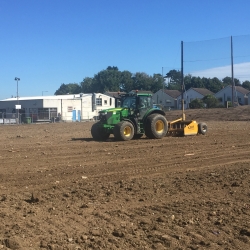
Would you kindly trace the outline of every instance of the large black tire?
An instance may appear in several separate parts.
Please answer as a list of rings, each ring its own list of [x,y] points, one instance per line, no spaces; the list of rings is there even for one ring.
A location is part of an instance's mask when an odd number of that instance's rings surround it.
[[[198,126],[198,133],[204,135],[206,134],[208,129],[206,123],[199,123]]]
[[[102,124],[99,122],[95,123],[94,123],[91,128],[91,133],[94,140],[100,141],[104,141],[108,139],[110,135],[109,133],[105,132],[103,128],[100,125]]]
[[[127,141],[132,139],[134,135],[134,128],[133,124],[127,121],[122,121],[115,125],[114,130],[114,136],[116,140]]]
[[[152,114],[148,116],[148,117],[145,124],[145,133],[148,138],[153,139],[160,139],[166,136],[168,130],[168,126],[166,118],[163,115],[159,114]]]

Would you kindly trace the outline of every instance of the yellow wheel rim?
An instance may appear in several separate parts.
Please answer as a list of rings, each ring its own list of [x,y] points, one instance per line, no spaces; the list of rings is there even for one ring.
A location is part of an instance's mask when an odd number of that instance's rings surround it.
[[[132,131],[131,128],[132,127],[127,126],[125,127],[123,132],[126,137],[129,137],[130,136]]]
[[[164,129],[164,125],[163,121],[159,120],[158,120],[155,125],[155,130],[156,128],[157,133],[163,133]]]

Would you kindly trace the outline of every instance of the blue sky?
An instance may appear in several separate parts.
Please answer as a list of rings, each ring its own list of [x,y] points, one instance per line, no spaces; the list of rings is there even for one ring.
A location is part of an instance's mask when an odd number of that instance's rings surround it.
[[[0,0],[0,100],[16,95],[17,91],[15,77],[19,77],[19,96],[53,95],[62,83],[79,83],[86,77],[90,77],[109,66],[116,66],[121,70],[128,70],[133,73],[138,72],[144,72],[150,75],[157,73],[167,72],[172,69],[180,69],[181,41],[184,41],[184,51],[186,45],[196,47],[196,43],[188,43],[194,41],[202,41],[220,38],[230,39],[230,36],[250,35],[249,17],[250,1],[246,0],[144,0],[20,0]],[[206,64],[196,66],[188,69],[186,73],[195,72],[206,69]],[[211,68],[226,66],[227,62],[208,66]],[[238,61],[246,63],[250,61],[250,56],[244,61]],[[210,46],[205,49],[209,55]]]

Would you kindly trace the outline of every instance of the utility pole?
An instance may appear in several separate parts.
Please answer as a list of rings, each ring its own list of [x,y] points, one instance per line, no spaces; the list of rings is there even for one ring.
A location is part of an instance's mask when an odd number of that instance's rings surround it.
[[[18,81],[20,81],[20,78],[16,77],[15,78],[14,80],[17,81],[17,109],[16,107],[17,111],[17,118],[19,124],[19,100],[18,87]]]
[[[183,41],[181,41],[181,80],[182,92],[181,96],[182,100],[182,118],[183,122],[185,120],[184,107],[184,77],[183,62]]]
[[[234,98],[235,100],[234,93],[235,88],[234,75],[234,69],[233,54],[233,39],[231,35],[231,70],[232,86],[232,106],[233,108],[235,104],[234,100],[235,102]]]

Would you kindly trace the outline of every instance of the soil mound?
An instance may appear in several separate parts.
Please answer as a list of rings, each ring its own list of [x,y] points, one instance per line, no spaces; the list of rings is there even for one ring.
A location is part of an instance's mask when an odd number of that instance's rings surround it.
[[[249,121],[250,119],[250,108],[249,104],[244,106],[239,106],[234,108],[230,108],[206,109],[189,109],[185,110],[186,120],[209,121]],[[166,113],[166,117],[168,121],[174,120],[179,118],[183,115],[181,110],[174,110],[172,111],[167,111]]]

